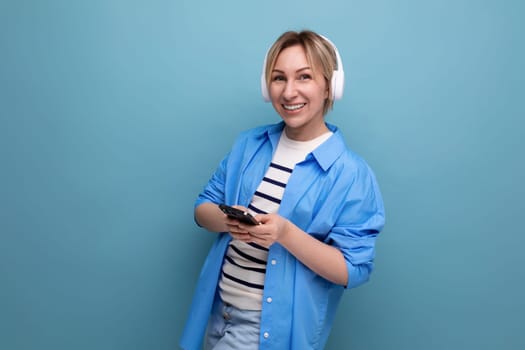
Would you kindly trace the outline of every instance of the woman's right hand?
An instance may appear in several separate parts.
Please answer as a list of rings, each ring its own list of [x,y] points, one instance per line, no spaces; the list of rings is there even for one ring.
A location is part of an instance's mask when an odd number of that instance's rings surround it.
[[[239,220],[230,218],[225,214],[223,214],[225,218],[224,222],[227,227],[227,231],[229,232],[233,239],[236,239],[247,243],[252,241],[253,237],[249,233],[249,232],[243,229],[239,226],[241,223]],[[248,211],[248,209],[242,206],[234,205],[232,206],[243,211]]]
[[[230,218],[219,209],[218,205],[210,202],[205,202],[196,207],[194,212],[197,223],[208,230],[214,232],[228,232],[234,238],[246,242],[252,241],[252,238],[246,230],[242,230],[239,226],[240,222],[238,220]],[[244,211],[248,210],[245,207],[236,205],[235,207]]]

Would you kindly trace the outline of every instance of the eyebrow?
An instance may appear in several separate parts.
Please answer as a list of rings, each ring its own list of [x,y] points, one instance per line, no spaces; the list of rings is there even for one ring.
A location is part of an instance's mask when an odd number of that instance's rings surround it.
[[[308,66],[306,67],[304,67],[299,69],[294,73],[298,73],[301,72],[305,70],[310,70],[312,69]],[[272,73],[275,72],[284,74],[285,72],[281,70],[277,69],[273,69]]]

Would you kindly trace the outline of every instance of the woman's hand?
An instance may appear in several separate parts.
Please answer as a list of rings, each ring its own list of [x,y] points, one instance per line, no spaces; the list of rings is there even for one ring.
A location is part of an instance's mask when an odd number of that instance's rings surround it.
[[[249,232],[245,227],[250,225],[243,225],[239,220],[230,218],[224,213],[224,222],[227,228],[227,230],[233,238],[247,243],[253,242],[253,239]],[[248,209],[242,206],[234,205],[233,207],[244,211],[248,211]]]
[[[278,242],[285,237],[290,228],[290,223],[288,220],[277,214],[261,214],[254,217],[261,223],[258,225],[250,225],[238,222],[236,233],[240,233],[245,240],[245,242],[252,242],[265,247],[270,247],[274,242]]]
[[[345,261],[341,251],[335,247],[322,242],[305,232],[288,220],[277,214],[259,214],[254,218],[261,223],[257,225],[242,224],[239,220],[231,219],[224,214],[215,203],[207,202],[198,206],[195,211],[195,216],[198,223],[209,230],[216,232],[228,232],[234,238],[248,243],[252,242],[268,248],[275,242],[279,243],[300,261],[319,275],[335,283],[346,286],[348,282],[348,274]],[[247,211],[246,207],[236,206],[236,208]]]
[[[300,261],[313,271],[321,276],[334,283],[345,286],[348,282],[348,274],[345,260],[341,251],[337,248],[322,242],[305,232],[288,220],[277,214],[255,215],[255,217],[260,223],[259,225],[250,225],[239,223],[236,227],[236,233],[241,234],[246,242],[253,242],[259,245],[269,248],[273,243],[277,242],[286,249]]]

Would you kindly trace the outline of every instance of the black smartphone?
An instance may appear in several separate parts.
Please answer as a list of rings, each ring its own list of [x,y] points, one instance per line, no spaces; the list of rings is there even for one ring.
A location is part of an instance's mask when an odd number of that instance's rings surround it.
[[[257,225],[260,223],[249,213],[244,211],[224,204],[220,204],[219,207],[225,214],[231,218],[233,218],[245,223],[253,225]]]

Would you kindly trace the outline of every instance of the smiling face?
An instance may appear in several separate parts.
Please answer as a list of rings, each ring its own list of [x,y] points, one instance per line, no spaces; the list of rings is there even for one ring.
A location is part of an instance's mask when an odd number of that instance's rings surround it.
[[[278,55],[270,77],[269,92],[273,106],[285,123],[285,132],[288,137],[300,141],[308,141],[328,131],[324,121],[324,110],[325,101],[328,97],[328,86],[326,80],[320,72],[320,68],[314,67],[308,61],[304,48],[298,44],[283,49]]]

